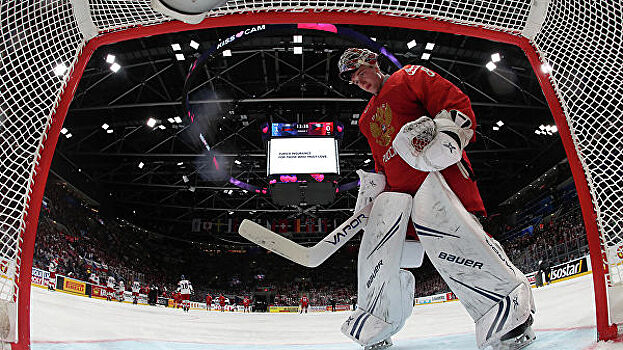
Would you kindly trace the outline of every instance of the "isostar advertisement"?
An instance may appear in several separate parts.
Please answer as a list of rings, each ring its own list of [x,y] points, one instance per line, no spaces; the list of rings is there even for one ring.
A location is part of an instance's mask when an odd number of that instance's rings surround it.
[[[63,290],[72,293],[85,295],[86,293],[86,283],[81,281],[65,277],[63,283]]]
[[[566,279],[569,277],[585,274],[589,271],[588,261],[589,260],[585,257],[575,260],[556,266],[551,269],[551,281]]]
[[[42,287],[47,287],[47,282],[49,278],[49,272],[36,268],[32,268],[32,277],[31,283],[34,285]]]
[[[572,277],[576,277],[584,275],[590,272],[591,269],[589,257],[587,256],[577,259],[561,264],[555,266],[551,268],[550,277],[551,282],[561,281],[568,279]],[[533,272],[526,275],[527,278],[531,286],[535,286],[536,282],[536,276],[537,272]]]

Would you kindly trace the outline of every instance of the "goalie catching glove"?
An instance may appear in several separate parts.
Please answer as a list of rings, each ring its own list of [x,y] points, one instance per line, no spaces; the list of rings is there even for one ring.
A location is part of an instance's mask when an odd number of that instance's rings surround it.
[[[432,119],[426,116],[421,117],[404,125],[395,137],[392,145],[397,154],[410,166],[418,170],[428,172],[442,170],[460,161],[463,150],[469,142],[473,135],[472,122],[468,116],[458,110],[442,110]]]

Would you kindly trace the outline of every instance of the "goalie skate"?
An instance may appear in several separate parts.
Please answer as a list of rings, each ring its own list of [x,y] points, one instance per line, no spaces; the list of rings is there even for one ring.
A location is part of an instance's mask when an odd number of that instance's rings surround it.
[[[532,314],[524,323],[508,333],[506,335],[502,336],[498,343],[492,344],[492,350],[517,350],[522,349],[530,344],[535,341],[536,337],[535,333],[531,326],[533,322]]]
[[[364,350],[379,350],[386,349],[393,345],[391,338],[388,338],[384,340],[375,344],[369,345],[364,347]]]

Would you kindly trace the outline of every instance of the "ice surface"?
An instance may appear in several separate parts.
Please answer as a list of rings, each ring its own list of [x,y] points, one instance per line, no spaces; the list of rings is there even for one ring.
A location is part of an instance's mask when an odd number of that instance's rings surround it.
[[[78,297],[59,292],[53,292],[33,287],[31,305],[31,334],[34,350],[101,350],[131,349],[142,350],[152,349],[193,350],[205,349],[242,350],[310,350],[315,349],[356,350],[362,349],[340,333],[341,323],[349,316],[347,312],[298,314],[226,313],[192,310],[187,314],[178,309],[143,306]],[[591,275],[581,277],[534,290],[537,311],[534,326],[538,340],[525,350],[557,349],[572,350],[604,350],[623,349],[623,343],[596,343],[594,301]],[[476,349],[473,323],[458,301],[447,303],[416,306],[412,316],[398,334],[394,336],[394,350],[455,350]]]

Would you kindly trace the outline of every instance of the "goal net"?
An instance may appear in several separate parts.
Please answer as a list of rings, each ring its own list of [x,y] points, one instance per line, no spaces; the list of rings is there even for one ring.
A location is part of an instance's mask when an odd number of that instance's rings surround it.
[[[622,4],[616,1],[530,0],[366,0],[352,1],[308,0],[231,0],[207,14],[206,19],[196,26],[171,20],[151,9],[150,0],[0,0],[0,336],[15,349],[26,349],[29,345],[29,302],[32,259],[39,211],[50,163],[68,107],[85,66],[94,50],[102,45],[145,36],[205,28],[266,23],[315,23],[370,24],[456,33],[514,44],[524,49],[535,71],[555,119],[574,175],[589,241],[595,288],[597,328],[601,340],[617,337],[618,325],[623,323],[623,307],[615,298],[621,283],[621,264],[617,253],[623,243],[623,221],[620,210],[623,205],[623,89],[621,85],[623,61]],[[544,62],[552,71],[540,71]]]

